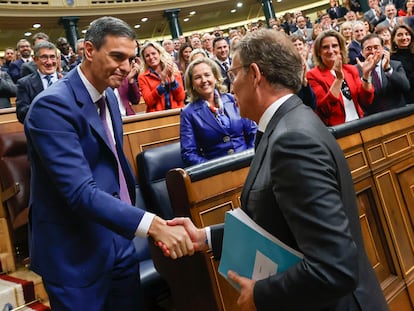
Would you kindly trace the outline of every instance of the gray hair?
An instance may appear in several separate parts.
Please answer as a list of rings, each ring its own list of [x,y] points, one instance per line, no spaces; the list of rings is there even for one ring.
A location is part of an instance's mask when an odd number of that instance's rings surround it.
[[[56,46],[52,43],[48,41],[41,41],[35,45],[34,48],[34,55],[35,57],[39,57],[39,51],[42,49],[54,50],[55,52],[55,54],[57,54],[57,50]]]

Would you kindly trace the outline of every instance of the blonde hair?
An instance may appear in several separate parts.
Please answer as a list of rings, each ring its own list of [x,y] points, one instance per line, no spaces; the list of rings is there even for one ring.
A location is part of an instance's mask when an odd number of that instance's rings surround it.
[[[186,90],[190,98],[190,101],[193,102],[201,98],[200,94],[193,88],[193,73],[194,67],[198,65],[203,63],[208,65],[211,69],[214,76],[216,80],[215,88],[221,93],[225,93],[227,91],[227,87],[223,83],[223,78],[221,74],[221,70],[216,62],[206,57],[200,58],[193,61],[189,64],[187,69],[185,73],[185,79]]]
[[[140,52],[140,56],[142,60],[142,62],[141,71],[144,72],[149,69],[149,67],[145,60],[145,56],[144,55],[145,51],[148,47],[152,47],[157,50],[160,55],[160,59],[161,67],[164,68],[167,63],[167,62],[172,61],[172,57],[166,51],[159,43],[150,41],[144,44]]]

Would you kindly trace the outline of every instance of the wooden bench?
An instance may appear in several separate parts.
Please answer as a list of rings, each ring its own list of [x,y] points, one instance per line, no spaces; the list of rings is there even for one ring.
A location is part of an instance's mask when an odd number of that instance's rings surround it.
[[[147,113],[142,113],[132,116],[123,117],[124,139],[124,151],[137,177],[136,157],[139,153],[146,149],[177,141],[179,141],[180,108],[170,110]],[[23,131],[23,125],[17,120],[15,108],[0,109],[0,133],[11,132],[18,132]]]
[[[414,105],[345,124],[330,129],[344,152],[351,171],[357,195],[361,224],[366,250],[378,278],[391,310],[414,310],[414,142]],[[175,169],[169,172],[166,179],[172,206],[176,216],[189,216],[198,227],[202,227],[222,222],[226,211],[240,206],[240,193],[249,167],[248,156],[243,163],[234,166],[239,159],[229,161],[225,158],[186,169]],[[196,276],[199,270],[207,269],[209,275],[208,282],[214,291],[215,310],[237,310],[236,301],[238,294],[217,272],[218,262],[213,259],[211,253],[205,253],[203,268],[199,267],[195,269],[190,264],[186,267],[182,262],[167,263],[169,269],[167,278],[175,277],[172,272],[177,266],[178,272]],[[193,299],[197,305],[202,300],[212,299],[208,292],[201,298],[188,295],[188,288],[195,288],[199,286],[197,277],[193,277],[191,281],[195,283],[179,289],[175,289],[175,295],[183,295],[188,300]],[[157,265],[163,265],[162,260]],[[174,285],[173,280],[168,281]]]
[[[15,110],[15,106],[11,108],[6,108],[0,109],[0,131],[1,133],[12,132],[16,132],[23,131],[23,126],[22,124],[18,122]]]

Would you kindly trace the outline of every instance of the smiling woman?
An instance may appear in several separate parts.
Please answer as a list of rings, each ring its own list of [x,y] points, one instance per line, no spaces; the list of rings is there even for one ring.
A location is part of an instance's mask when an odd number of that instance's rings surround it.
[[[364,114],[360,105],[370,105],[373,99],[374,91],[371,81],[371,72],[378,60],[371,55],[362,63],[358,60],[360,66],[362,71],[362,82],[357,69],[354,65],[346,64],[347,56],[345,39],[340,33],[332,30],[327,30],[320,34],[316,39],[314,45],[313,56],[316,67],[308,72],[307,78],[316,96],[317,101],[316,112],[325,124],[329,126],[336,125],[361,118]]]
[[[141,50],[141,57],[144,62],[143,71],[138,77],[140,90],[147,107],[147,112],[165,110],[182,107],[184,106],[185,93],[183,84],[181,74],[171,57],[162,46],[155,42],[146,43]]]
[[[223,79],[217,64],[208,58],[201,58],[190,63],[185,75],[186,87],[190,96],[191,103],[184,108],[181,112],[180,130],[181,152],[183,160],[186,165],[192,165],[205,162],[218,157],[239,152],[253,147],[257,125],[252,121],[241,117],[238,106],[235,102],[233,95],[225,93],[226,88],[222,83]]]

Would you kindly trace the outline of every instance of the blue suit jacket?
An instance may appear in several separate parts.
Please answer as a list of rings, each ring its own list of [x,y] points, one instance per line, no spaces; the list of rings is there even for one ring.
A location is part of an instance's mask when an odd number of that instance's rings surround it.
[[[32,101],[38,94],[44,90],[40,75],[37,71],[33,73],[18,80],[17,84],[16,103],[16,112],[18,120],[23,123]]]
[[[14,82],[15,84],[17,81],[21,76],[20,71],[21,67],[24,62],[24,60],[20,58],[20,59],[10,63],[8,70],[9,75],[10,75]]]
[[[181,112],[180,130],[181,152],[183,160],[186,165],[192,165],[204,162],[210,159],[245,150],[254,146],[254,139],[257,127],[253,121],[240,117],[239,110],[235,103],[233,96],[229,94],[221,94],[224,109],[230,120],[230,128],[223,128],[217,121],[215,117],[202,99],[198,100],[186,106]]]
[[[96,107],[80,78],[77,69],[73,71],[37,96],[31,104],[25,123],[25,131],[27,138],[32,171],[31,191],[29,217],[31,232],[31,268],[48,281],[69,286],[78,287],[90,284],[104,273],[111,271],[114,263],[115,253],[114,241],[122,240],[129,243],[134,236],[136,229],[142,218],[144,211],[119,200],[119,190],[117,160],[112,152]],[[133,175],[123,151],[122,122],[115,95],[111,89],[106,89],[108,108],[111,115],[119,159],[126,179],[132,201],[135,201],[135,183]]]

